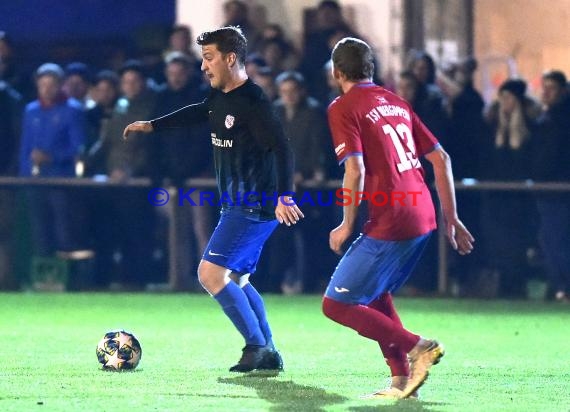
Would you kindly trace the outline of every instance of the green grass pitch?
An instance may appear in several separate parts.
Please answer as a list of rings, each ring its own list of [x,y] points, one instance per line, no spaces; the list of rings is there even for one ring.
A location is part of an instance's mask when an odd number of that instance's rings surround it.
[[[358,398],[387,384],[388,369],[376,344],[328,320],[321,313],[319,296],[267,296],[266,302],[276,342],[284,357],[286,370],[279,377],[232,375],[227,370],[239,357],[243,343],[214,300],[205,295],[90,294],[0,294],[0,411],[397,411],[570,411],[570,306],[537,302],[478,301],[399,298],[395,300],[405,323],[411,330],[442,340],[448,353],[434,369],[421,392],[421,400],[379,401]],[[97,343],[104,333],[115,328],[124,328],[135,333],[143,347],[143,357],[136,372],[117,373],[100,371],[95,352]]]

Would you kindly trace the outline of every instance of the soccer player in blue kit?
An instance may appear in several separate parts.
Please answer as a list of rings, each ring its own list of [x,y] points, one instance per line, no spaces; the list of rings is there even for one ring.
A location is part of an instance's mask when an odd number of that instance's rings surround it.
[[[152,121],[137,121],[125,127],[124,138],[135,132],[149,132],[175,128],[191,127],[199,122],[210,121],[217,182],[222,198],[221,217],[206,248],[198,269],[198,276],[202,285],[219,303],[246,342],[240,361],[229,369],[233,372],[249,372],[253,370],[283,370],[283,363],[280,354],[274,347],[262,297],[249,282],[249,277],[255,270],[263,245],[279,223],[296,224],[304,215],[292,199],[293,189],[293,154],[269,102],[260,88],[249,79],[245,70],[247,42],[239,28],[229,26],[202,33],[196,41],[202,48],[202,70],[209,79],[212,90],[203,102],[190,105]],[[239,276],[239,282],[231,279],[232,274]]]

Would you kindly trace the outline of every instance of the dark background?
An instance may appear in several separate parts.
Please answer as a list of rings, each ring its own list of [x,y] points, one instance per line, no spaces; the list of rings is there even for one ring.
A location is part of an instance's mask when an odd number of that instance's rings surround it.
[[[13,43],[18,67],[26,73],[30,73],[44,61],[55,61],[62,64],[78,60],[99,68],[113,68],[114,62],[120,60],[121,56],[140,57],[164,49],[169,30],[175,23],[176,0],[5,0],[0,2],[0,30],[7,32]]]

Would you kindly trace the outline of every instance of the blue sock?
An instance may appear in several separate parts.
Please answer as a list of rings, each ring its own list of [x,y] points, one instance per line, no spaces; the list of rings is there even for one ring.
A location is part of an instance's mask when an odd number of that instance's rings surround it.
[[[253,310],[245,294],[237,284],[231,281],[217,294],[214,297],[221,305],[225,313],[230,319],[234,325],[245,339],[246,344],[251,345],[257,345],[264,346],[266,342],[256,315]]]
[[[270,327],[267,320],[264,302],[261,296],[251,283],[247,283],[242,289],[246,295],[250,305],[258,319],[260,328],[264,336],[266,341],[269,346],[273,347],[272,334]]]

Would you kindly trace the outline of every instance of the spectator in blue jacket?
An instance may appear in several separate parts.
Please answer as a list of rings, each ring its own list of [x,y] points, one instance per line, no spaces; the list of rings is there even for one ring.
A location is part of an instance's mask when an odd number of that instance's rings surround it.
[[[75,163],[85,141],[84,119],[82,111],[65,97],[62,91],[64,73],[60,66],[52,63],[47,63],[40,66],[36,72],[37,99],[26,106],[23,119],[19,167],[19,176],[56,177],[75,177]],[[77,216],[70,203],[70,194],[61,188],[38,188],[29,192],[32,234],[36,255],[49,256],[58,251],[70,252],[79,247],[73,239],[76,232],[73,218]]]

